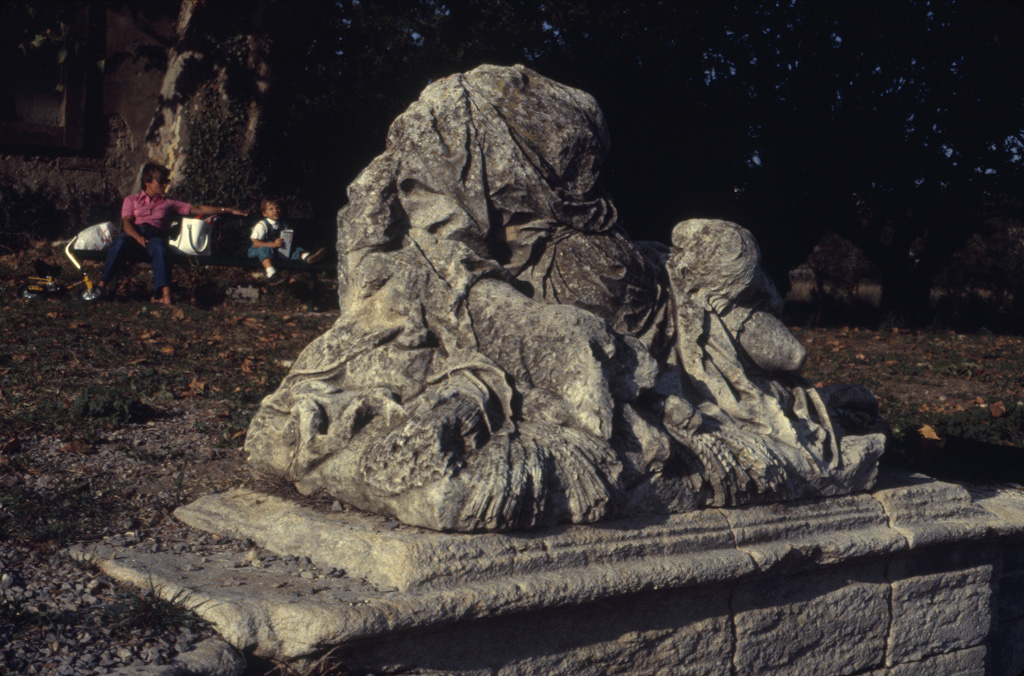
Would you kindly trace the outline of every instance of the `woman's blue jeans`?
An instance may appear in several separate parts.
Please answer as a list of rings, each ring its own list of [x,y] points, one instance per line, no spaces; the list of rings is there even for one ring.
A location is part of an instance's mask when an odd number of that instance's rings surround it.
[[[112,244],[108,252],[101,278],[104,284],[109,284],[111,280],[117,277],[126,263],[133,257],[146,257],[151,262],[152,268],[154,289],[158,291],[170,283],[170,262],[167,255],[167,244],[161,231],[150,225],[136,226],[141,235],[149,241],[144,250],[135,239],[126,234],[120,235]]]

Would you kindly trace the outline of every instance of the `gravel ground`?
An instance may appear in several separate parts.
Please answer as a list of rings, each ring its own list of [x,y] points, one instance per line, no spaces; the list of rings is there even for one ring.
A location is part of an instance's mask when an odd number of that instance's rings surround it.
[[[82,505],[81,522],[66,526],[78,530],[66,544],[97,542],[156,551],[190,552],[205,555],[236,551],[241,558],[252,545],[193,531],[168,515],[172,507],[202,493],[252,482],[243,465],[241,449],[209,451],[210,440],[199,424],[205,413],[199,404],[173,417],[116,429],[88,449],[78,449],[53,435],[22,441],[20,451],[34,458],[31,471],[18,471],[0,462],[0,495],[30,495]],[[122,673],[126,668],[169,664],[215,633],[192,614],[156,598],[146,590],[121,587],[89,563],[73,561],[63,547],[27,542],[0,542],[0,676],[27,675],[90,675]],[[3,519],[19,518],[10,502],[0,505]],[[42,520],[40,526],[63,527],[55,518]]]
[[[195,616],[143,589],[122,587],[87,562],[73,562],[67,548],[94,543],[211,555],[251,551],[251,543],[230,541],[191,530],[171,517],[174,508],[205,494],[242,486],[267,489],[249,474],[242,449],[245,429],[260,397],[272,391],[300,350],[335,320],[333,283],[325,280],[316,301],[322,312],[307,313],[303,284],[257,289],[252,302],[227,300],[223,288],[252,290],[248,271],[179,271],[181,305],[171,309],[150,306],[143,298],[87,305],[72,297],[27,301],[16,297],[13,290],[30,271],[33,258],[63,262],[45,246],[0,256],[0,269],[18,274],[0,277],[0,499],[0,676],[50,674],[123,674],[175,664],[180,655],[196,655],[215,633]],[[110,405],[143,404],[146,410],[116,421],[76,408],[82,396],[107,395]],[[282,673],[271,665],[250,658],[246,676]],[[148,290],[149,270],[138,265],[138,289]]]
[[[21,613],[47,616],[49,627],[34,631],[18,631],[17,625],[0,625],[0,662],[9,674],[57,674],[61,676],[109,674],[122,667],[132,665],[168,664],[181,654],[190,651],[196,642],[211,635],[210,629],[192,624],[168,625],[122,624],[130,621],[131,608],[140,605],[139,593],[119,588],[106,577],[63,556],[45,556],[24,547],[12,546],[0,550],[0,576],[5,604]]]

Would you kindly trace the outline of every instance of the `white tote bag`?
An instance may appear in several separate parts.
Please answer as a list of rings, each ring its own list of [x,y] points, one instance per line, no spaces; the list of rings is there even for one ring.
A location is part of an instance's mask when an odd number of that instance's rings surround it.
[[[88,227],[80,232],[71,243],[70,248],[78,250],[94,250],[98,251],[105,250],[110,246],[112,242],[120,233],[120,229],[115,222],[109,221]]]
[[[211,236],[212,224],[201,219],[185,218],[182,221],[181,230],[177,238],[169,241],[170,245],[187,255],[211,256],[212,252],[212,240]]]

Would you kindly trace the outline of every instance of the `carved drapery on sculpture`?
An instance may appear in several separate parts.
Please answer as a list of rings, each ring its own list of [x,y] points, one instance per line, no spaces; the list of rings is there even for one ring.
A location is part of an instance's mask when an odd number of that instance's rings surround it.
[[[252,422],[245,446],[254,469],[293,481],[302,492],[324,491],[360,508],[433,529],[470,531],[524,528],[613,517],[847,493],[870,487],[884,443],[871,394],[859,387],[817,392],[796,375],[806,353],[777,317],[782,301],[759,265],[761,255],[750,232],[725,221],[693,220],[676,225],[671,247],[631,240],[619,225],[615,208],[597,181],[609,141],[603,115],[593,98],[524,68],[485,66],[432,83],[389,130],[387,147],[349,187],[349,203],[338,215],[340,317],[333,327],[306,347],[277,391],[265,399]]]

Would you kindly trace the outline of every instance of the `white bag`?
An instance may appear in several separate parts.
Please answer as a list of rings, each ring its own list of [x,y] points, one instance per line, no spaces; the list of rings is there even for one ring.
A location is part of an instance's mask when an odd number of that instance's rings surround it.
[[[113,220],[88,227],[79,233],[72,242],[70,248],[80,250],[94,250],[98,251],[105,250],[110,246],[113,240],[120,235],[120,228]]]
[[[195,255],[210,256],[212,252],[212,224],[201,219],[185,218],[182,221],[181,230],[177,238],[169,241],[170,245],[187,255]]]

